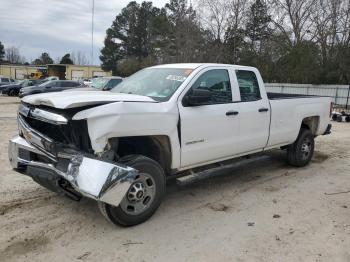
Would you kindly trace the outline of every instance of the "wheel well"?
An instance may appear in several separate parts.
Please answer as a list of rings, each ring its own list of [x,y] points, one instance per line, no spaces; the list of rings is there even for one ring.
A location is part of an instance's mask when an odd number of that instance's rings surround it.
[[[313,135],[317,135],[316,134],[319,124],[319,116],[310,116],[312,117],[307,117],[302,120],[301,128],[306,128],[310,130],[311,131]]]
[[[171,149],[170,142],[168,137],[163,135],[157,135],[155,136],[139,136],[129,137],[113,138],[114,141],[112,143],[116,140],[118,141],[118,145],[116,150],[117,156],[121,157],[132,154],[139,154],[150,158],[154,160],[160,164],[163,168],[165,173],[168,174],[171,169]]]

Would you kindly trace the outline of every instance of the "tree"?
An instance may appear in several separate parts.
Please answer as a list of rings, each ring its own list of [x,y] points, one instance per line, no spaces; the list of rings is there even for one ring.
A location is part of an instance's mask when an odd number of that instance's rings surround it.
[[[234,64],[238,62],[241,51],[244,45],[245,32],[244,31],[245,22],[246,10],[247,5],[245,0],[232,0],[230,6],[230,16],[229,18],[230,22],[228,27],[226,30],[224,39],[225,47],[225,54],[226,59],[225,62]]]
[[[228,27],[230,23],[230,1],[222,0],[199,0],[198,8],[201,14],[201,19],[204,24],[210,31],[215,41],[223,43],[223,38]]]
[[[251,51],[257,51],[257,53],[261,54],[263,47],[263,42],[271,37],[272,31],[270,27],[271,17],[267,12],[267,7],[265,3],[260,0],[256,0],[251,6],[247,16],[246,28],[245,32],[247,37],[249,37],[251,44]]]
[[[164,51],[165,51],[164,60],[168,62],[199,62],[203,60],[205,49],[205,43],[204,36],[199,24],[196,13],[192,7],[187,5],[187,0],[171,0],[165,7],[167,13],[168,25],[168,41]]]
[[[0,61],[2,61],[5,55],[5,51],[4,46],[1,42],[0,40]]]
[[[292,47],[277,61],[275,71],[278,82],[303,83],[319,83],[319,71],[320,67],[319,62],[319,50],[316,44],[310,41],[303,41]]]
[[[160,63],[187,62],[210,62],[242,64],[258,67],[266,81],[279,82],[312,83],[349,83],[350,76],[350,0],[344,0],[203,0],[191,1],[196,3],[196,8],[187,0],[171,0],[162,8],[156,8],[149,2],[138,3],[134,1],[129,3],[116,17],[111,26],[107,31],[100,57],[103,69],[112,70],[113,74],[128,75],[144,67]],[[72,61],[79,60],[74,53],[72,57]]]
[[[231,1],[221,0],[198,0],[198,10],[200,15],[200,19],[201,23],[205,30],[206,46],[207,44],[208,51],[206,55],[206,62],[215,62],[219,63],[227,61],[227,52],[224,41],[225,39],[225,35],[229,28],[232,22],[231,9]]]
[[[291,45],[296,45],[307,39],[305,37],[311,33],[309,29],[312,24],[310,17],[314,11],[315,4],[317,0],[272,0],[274,7],[275,18],[274,21],[275,26],[289,38]],[[290,34],[291,31],[292,37]]]
[[[60,62],[60,64],[74,64],[70,57],[70,54],[68,53],[66,54],[62,57],[62,58]]]
[[[20,54],[19,48],[12,46],[5,49],[5,58],[9,63],[16,64],[21,64],[25,62],[25,58]]]
[[[157,46],[162,39],[162,37],[156,27],[162,28],[164,20],[166,22],[164,11],[152,6],[152,2],[143,2],[139,4],[134,1],[128,4],[114,20],[111,27],[107,29],[104,42],[104,46],[101,50],[101,54],[100,58],[102,62],[102,68],[106,70],[112,70],[113,74],[118,74],[118,66],[126,59],[131,59],[135,65],[134,59],[138,60],[137,64],[145,64],[142,60],[154,60],[156,51],[159,47]],[[140,67],[134,67],[136,72]],[[155,21],[159,21],[158,25]]]
[[[53,64],[53,60],[49,55],[49,54],[45,52],[41,54],[41,56],[33,61],[33,64],[38,65],[40,65]]]

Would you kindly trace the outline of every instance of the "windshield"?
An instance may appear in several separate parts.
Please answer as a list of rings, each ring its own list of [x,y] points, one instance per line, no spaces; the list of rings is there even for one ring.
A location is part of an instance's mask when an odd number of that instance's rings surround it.
[[[173,94],[192,71],[192,69],[178,68],[148,68],[137,72],[131,76],[126,79],[110,91],[114,92],[132,94],[147,96],[152,98],[157,101],[161,102],[169,100]]]
[[[22,87],[26,87],[30,85],[31,81],[27,79],[23,80],[19,83]]]
[[[104,90],[109,90],[113,88],[121,82],[122,82],[122,79],[117,79],[113,78],[109,80],[104,87]]]
[[[109,80],[108,78],[94,78],[91,83],[91,86],[98,89],[103,89],[103,88],[105,85]]]

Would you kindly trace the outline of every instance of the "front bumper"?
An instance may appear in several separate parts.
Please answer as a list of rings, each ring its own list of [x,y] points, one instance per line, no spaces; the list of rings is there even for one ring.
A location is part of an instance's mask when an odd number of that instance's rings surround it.
[[[133,182],[138,172],[133,168],[117,164],[111,163],[77,154],[70,156],[70,160],[68,166],[65,171],[58,167],[56,162],[43,162],[35,160],[45,158],[49,159],[53,156],[49,156],[29,143],[23,138],[19,136],[14,136],[9,142],[9,159],[11,164],[14,169],[24,169],[29,166],[34,167],[39,167],[55,173],[57,175],[70,183],[74,190],[85,196],[95,200],[104,202],[114,206],[118,206]]]

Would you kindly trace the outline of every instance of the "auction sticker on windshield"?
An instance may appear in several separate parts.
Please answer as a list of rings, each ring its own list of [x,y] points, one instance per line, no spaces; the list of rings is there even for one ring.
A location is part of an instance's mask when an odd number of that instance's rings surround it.
[[[183,82],[186,78],[185,76],[173,75],[169,75],[165,78],[168,80]]]

